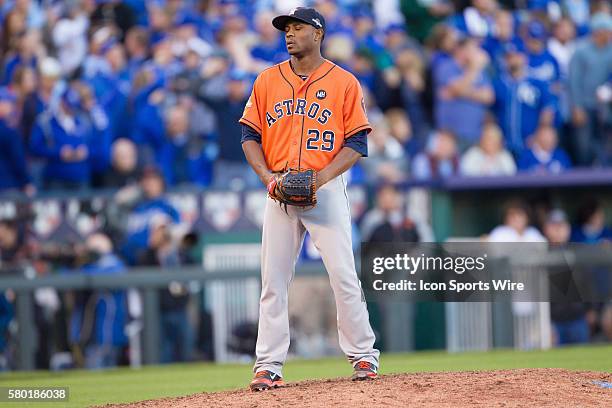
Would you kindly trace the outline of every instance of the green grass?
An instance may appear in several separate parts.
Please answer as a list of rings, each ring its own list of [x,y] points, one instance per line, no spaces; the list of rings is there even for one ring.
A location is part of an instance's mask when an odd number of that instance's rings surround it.
[[[67,386],[70,390],[70,403],[36,403],[35,407],[77,407],[114,402],[125,402],[196,393],[235,389],[245,387],[251,377],[250,365],[221,365],[194,363],[162,366],[153,366],[135,370],[125,368],[98,372],[74,371],[56,373],[38,372],[0,373],[0,386],[21,386],[38,387]],[[442,352],[422,352],[407,354],[384,354],[381,358],[381,373],[453,371],[548,367],[612,372],[612,345],[583,347],[561,348],[545,351],[520,352],[509,350],[500,350],[491,352],[450,354]],[[289,381],[319,378],[330,378],[350,375],[351,368],[342,357],[318,360],[289,360],[284,370],[284,377]],[[0,403],[0,408],[12,406],[21,407],[28,405],[23,403],[10,405],[6,403]]]

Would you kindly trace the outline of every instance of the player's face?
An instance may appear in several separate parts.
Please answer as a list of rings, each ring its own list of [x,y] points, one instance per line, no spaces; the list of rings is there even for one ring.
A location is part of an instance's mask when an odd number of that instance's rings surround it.
[[[315,29],[313,26],[296,21],[290,22],[285,26],[285,37],[288,53],[291,55],[299,56],[308,54],[319,45],[317,45],[320,40],[320,35],[319,30]]]

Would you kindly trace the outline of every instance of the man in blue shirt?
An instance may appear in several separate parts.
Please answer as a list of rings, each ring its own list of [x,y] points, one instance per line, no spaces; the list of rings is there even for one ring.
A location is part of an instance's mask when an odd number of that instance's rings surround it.
[[[140,181],[140,185],[142,192],[142,199],[135,205],[127,218],[125,229],[125,240],[121,249],[121,254],[130,265],[139,265],[149,246],[150,237],[155,224],[178,224],[180,221],[180,215],[176,209],[165,197],[165,185],[163,177],[159,170],[154,167],[148,166],[143,169],[142,175]]]
[[[547,84],[532,78],[528,76],[525,55],[521,49],[513,44],[507,44],[505,51],[506,71],[494,81],[495,99],[494,112],[503,131],[506,144],[509,149],[517,158],[525,147],[525,140],[533,134],[539,125],[551,125],[554,115],[554,110],[551,103]]]
[[[476,142],[480,136],[483,122],[489,105],[495,100],[493,90],[484,70],[489,61],[486,53],[477,46],[474,40],[464,38],[455,49],[452,59],[448,60],[434,68],[434,81],[436,93],[435,116],[437,129],[452,130],[457,137],[461,148],[466,148]]]
[[[24,151],[23,140],[20,134],[8,123],[15,112],[15,97],[5,88],[0,88],[0,194],[4,191],[17,190],[32,189],[26,163]]]
[[[515,19],[511,12],[504,10],[498,10],[495,15],[495,26],[493,32],[483,41],[482,46],[484,50],[488,53],[495,72],[499,73],[504,70],[505,60],[505,55],[504,50],[506,45],[511,43],[519,47],[522,45],[522,39],[515,34]]]
[[[527,35],[525,43],[528,56],[528,72],[531,77],[548,83],[553,86],[556,85],[560,78],[560,70],[558,62],[550,53],[547,49],[546,42],[548,35],[546,29],[542,23],[538,21],[532,21],[527,26]]]
[[[528,149],[524,150],[517,163],[519,171],[546,173],[559,173],[572,167],[571,163],[566,152],[558,146],[558,140],[556,131],[553,127],[547,126],[542,126],[537,131],[533,138],[531,145]]]
[[[551,103],[554,107],[557,116],[555,122],[556,124],[560,125],[562,121],[559,115],[559,107],[561,91],[561,73],[559,64],[555,57],[549,52],[547,47],[548,33],[546,28],[540,21],[534,20],[527,24],[525,43],[528,59],[528,75],[547,84]]]
[[[165,116],[164,131],[164,139],[156,151],[156,161],[161,170],[168,185],[178,185],[184,183],[195,183],[206,186],[212,181],[213,163],[217,153],[216,146],[211,149],[211,145],[204,140],[201,135],[193,134],[189,128],[189,110],[184,106],[178,104],[168,109]]]
[[[90,148],[94,134],[94,130],[90,121],[79,113],[81,106],[81,100],[79,94],[73,89],[69,87],[63,92],[59,105],[40,114],[33,129],[30,144],[31,153],[35,156],[46,160],[43,176],[46,189],[83,189],[88,187],[91,175]]]
[[[120,362],[122,348],[127,345],[128,340],[125,334],[125,326],[128,321],[127,296],[126,290],[119,289],[107,290],[100,289],[95,291],[80,291],[75,294],[75,300],[70,319],[70,342],[74,346],[83,348],[85,360],[85,367],[91,369],[114,367]],[[78,272],[87,275],[117,275],[127,272],[125,265],[114,252],[112,243],[108,236],[101,233],[95,233],[88,237],[85,244],[91,259],[86,262]]]

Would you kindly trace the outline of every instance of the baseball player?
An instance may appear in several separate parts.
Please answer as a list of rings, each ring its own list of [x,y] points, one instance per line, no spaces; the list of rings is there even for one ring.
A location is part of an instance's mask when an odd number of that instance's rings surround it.
[[[254,379],[250,385],[251,390],[256,391],[282,386],[282,368],[286,358],[290,342],[288,308],[288,288],[294,274],[295,263],[307,230],[321,255],[329,276],[336,303],[340,347],[354,368],[353,380],[377,378],[379,351],[374,348],[375,338],[357,274],[352,250],[350,213],[344,173],[362,156],[367,156],[366,136],[370,131],[360,84],[353,75],[321,56],[321,44],[325,35],[325,20],[315,9],[300,7],[273,19],[272,25],[285,33],[286,44],[290,59],[263,71],[256,80],[242,117],[242,146],[249,163],[267,187],[269,193],[265,209],[262,240],[262,287]]]

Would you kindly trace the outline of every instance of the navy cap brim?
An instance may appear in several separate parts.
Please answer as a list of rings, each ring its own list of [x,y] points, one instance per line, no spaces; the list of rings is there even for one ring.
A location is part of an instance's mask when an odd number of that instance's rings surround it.
[[[284,15],[283,15],[275,17],[272,21],[272,25],[279,30],[284,32],[285,30],[286,25],[291,21],[298,21],[308,25],[311,25],[317,29],[321,28],[315,26],[310,22],[304,19],[299,18],[294,16]]]

